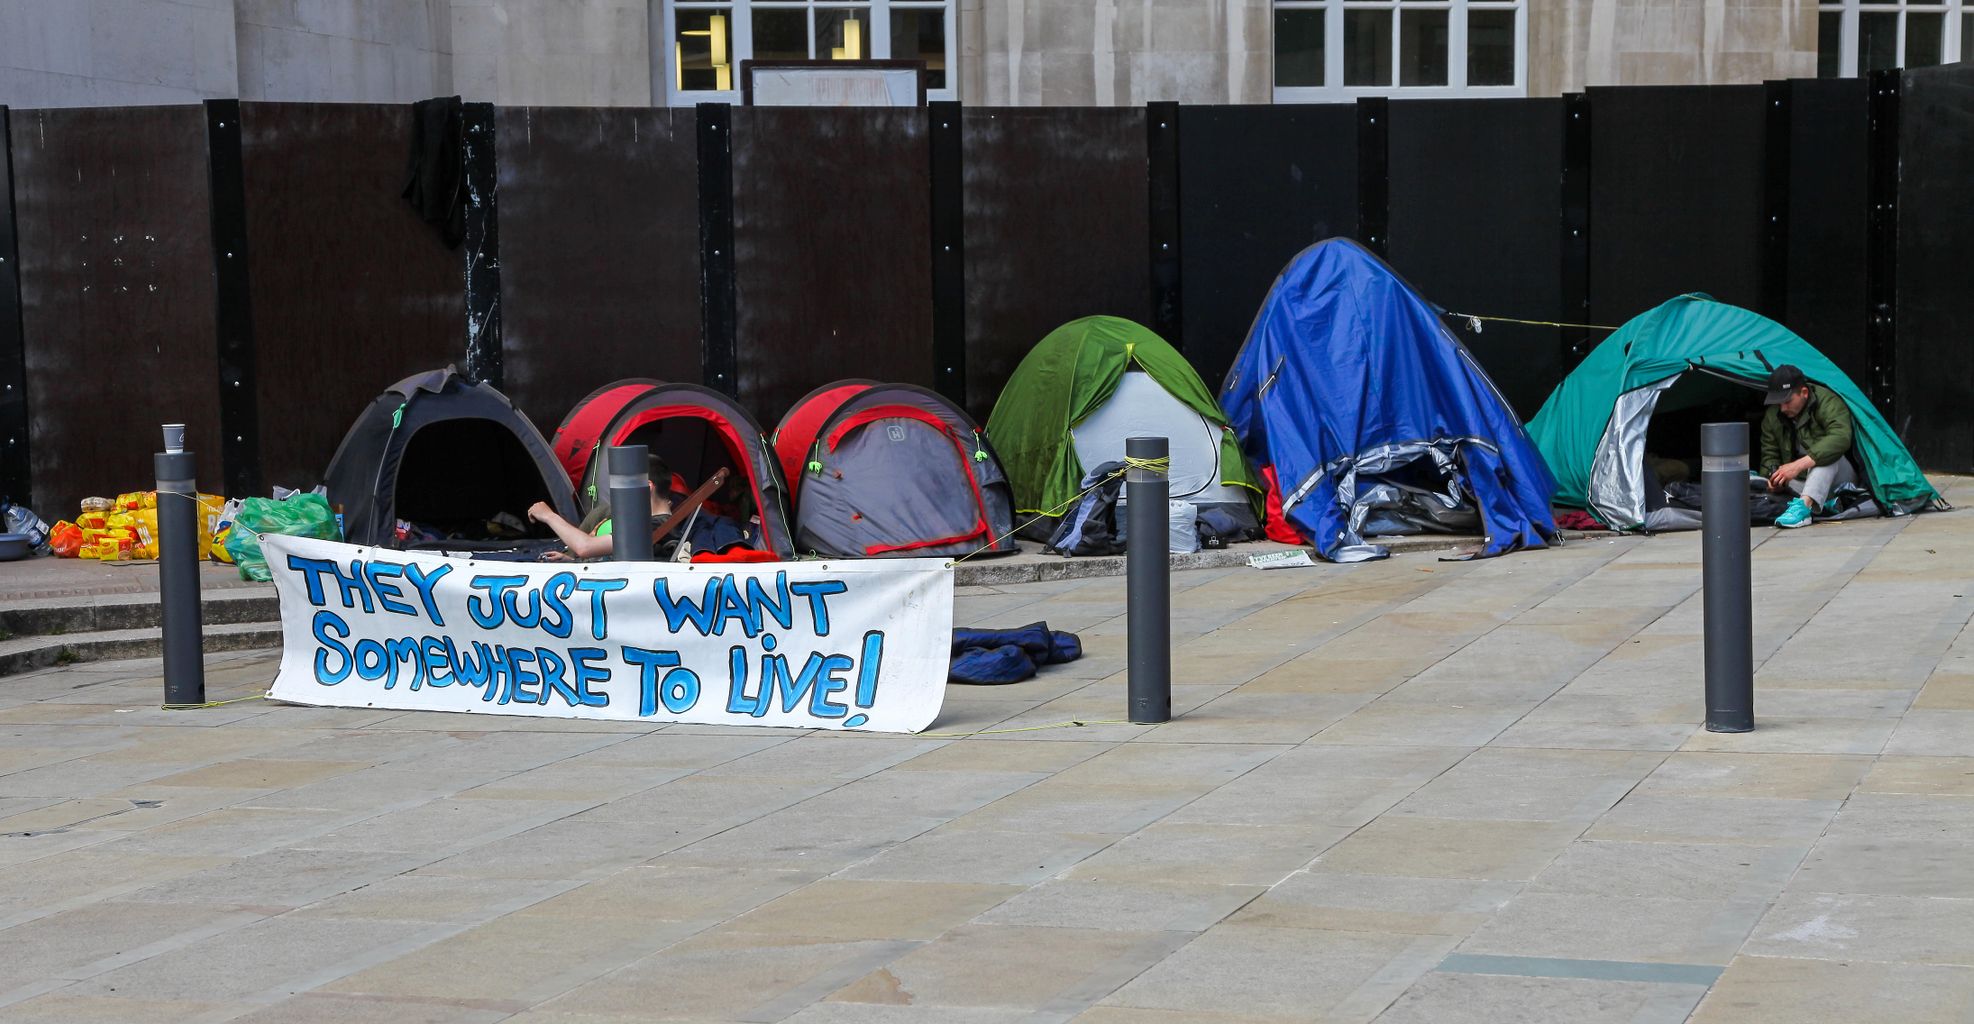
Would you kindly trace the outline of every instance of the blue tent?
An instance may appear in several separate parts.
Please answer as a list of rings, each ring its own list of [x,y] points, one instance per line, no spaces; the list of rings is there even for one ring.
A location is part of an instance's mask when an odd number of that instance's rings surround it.
[[[1273,284],[1221,390],[1220,401],[1250,460],[1273,469],[1285,517],[1329,559],[1352,562],[1385,556],[1386,550],[1365,537],[1436,530],[1483,533],[1482,556],[1542,545],[1556,533],[1549,505],[1555,482],[1509,405],[1469,352],[1443,325],[1436,309],[1378,258],[1351,240],[1331,239],[1309,247],[1293,259]]]

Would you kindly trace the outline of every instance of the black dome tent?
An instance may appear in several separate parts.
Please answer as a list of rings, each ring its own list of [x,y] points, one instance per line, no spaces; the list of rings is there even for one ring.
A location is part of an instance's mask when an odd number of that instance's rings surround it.
[[[485,383],[472,382],[451,367],[408,376],[374,399],[348,430],[324,476],[329,501],[343,511],[345,540],[356,544],[396,546],[396,521],[404,519],[460,540],[489,540],[487,522],[500,513],[508,513],[545,537],[547,528],[527,522],[526,511],[535,501],[544,501],[567,519],[578,518],[571,483],[538,430],[503,394]]]

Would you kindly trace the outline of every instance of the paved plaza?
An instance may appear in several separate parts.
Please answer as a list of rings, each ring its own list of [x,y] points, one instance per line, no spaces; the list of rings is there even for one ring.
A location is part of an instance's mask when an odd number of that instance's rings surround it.
[[[1089,579],[961,589],[960,623],[1013,626],[1037,619],[1082,634],[1089,655],[1017,686],[948,690],[945,714],[926,736],[872,736],[290,707],[252,699],[196,712],[162,712],[157,662],[96,663],[0,679],[0,1022],[388,1022],[396,1024],[1203,1022],[1923,1024],[1974,1020],[1974,520],[1958,513],[1754,533],[1758,731],[1738,736],[1702,732],[1699,536],[1579,540],[1559,549],[1466,563],[1413,554],[1379,563],[1278,571],[1226,568],[1174,574],[1175,721],[1151,728],[1125,724],[1123,580]],[[275,661],[263,652],[212,658],[211,697],[247,697],[265,688]],[[1974,480],[1952,479],[1948,497],[1974,503]]]

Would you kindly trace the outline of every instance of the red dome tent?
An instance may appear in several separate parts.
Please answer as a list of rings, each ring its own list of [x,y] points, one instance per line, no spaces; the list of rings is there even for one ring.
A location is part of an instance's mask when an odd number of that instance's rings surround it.
[[[799,549],[837,557],[918,556],[959,556],[985,549],[997,553],[1013,552],[1011,493],[1006,479],[979,426],[963,411],[936,393],[914,385],[844,381],[815,391],[791,410],[776,433],[777,457],[800,474],[794,520]]]
[[[863,391],[880,386],[880,381],[855,378],[841,380],[817,388],[796,402],[786,414],[774,432],[772,442],[791,496],[798,501],[804,466],[817,438],[827,421],[844,403]]]
[[[664,383],[654,379],[634,378],[617,381],[597,389],[579,401],[567,415],[553,436],[553,451],[575,487],[580,487],[593,452],[611,421],[626,404],[651,388],[660,386]]]
[[[794,548],[788,523],[785,487],[775,458],[755,419],[730,398],[699,385],[632,379],[601,387],[572,409],[554,435],[554,451],[577,485],[577,500],[586,512],[606,496],[600,478],[605,460],[595,457],[601,447],[643,443],[673,469],[676,487],[694,488],[723,467],[731,471],[728,489],[708,500],[707,509],[744,521],[758,518],[761,547],[785,559],[793,557]]]

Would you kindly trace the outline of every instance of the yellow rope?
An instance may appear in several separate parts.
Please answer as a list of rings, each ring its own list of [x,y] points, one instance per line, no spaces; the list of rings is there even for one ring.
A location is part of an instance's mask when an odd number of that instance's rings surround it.
[[[1092,484],[1053,508],[1045,510],[1001,535],[992,538],[980,547],[947,563],[948,568],[989,550],[1006,538],[1015,535],[1041,519],[1058,516],[1098,487],[1134,468],[1165,474],[1170,471],[1170,458],[1140,459],[1127,456],[1123,459],[1125,466],[1099,478]]]
[[[184,711],[206,709],[252,700],[266,699],[266,694],[254,694],[249,696],[197,704],[169,704],[161,705],[160,709],[166,711]]]
[[[151,492],[157,495],[167,495],[187,498],[192,500],[195,506],[195,511],[203,514],[209,507],[199,500],[200,494],[163,490]],[[261,531],[256,531],[243,525],[228,524],[258,538],[264,535]],[[203,554],[199,560],[205,561]]]
[[[917,735],[930,738],[966,738],[976,736],[1020,733],[1064,728],[1106,725],[1130,725],[1151,723],[1134,723],[1123,720],[1112,720],[1090,721],[1073,720],[1034,726],[983,730],[961,733],[922,733]]]
[[[1468,321],[1468,328],[1475,333],[1481,333],[1480,321],[1485,321],[1509,323],[1524,325],[1566,328],[1575,328],[1606,331],[1617,331],[1618,327],[1605,325],[1559,322],[1479,315],[1446,311],[1444,315]]]

